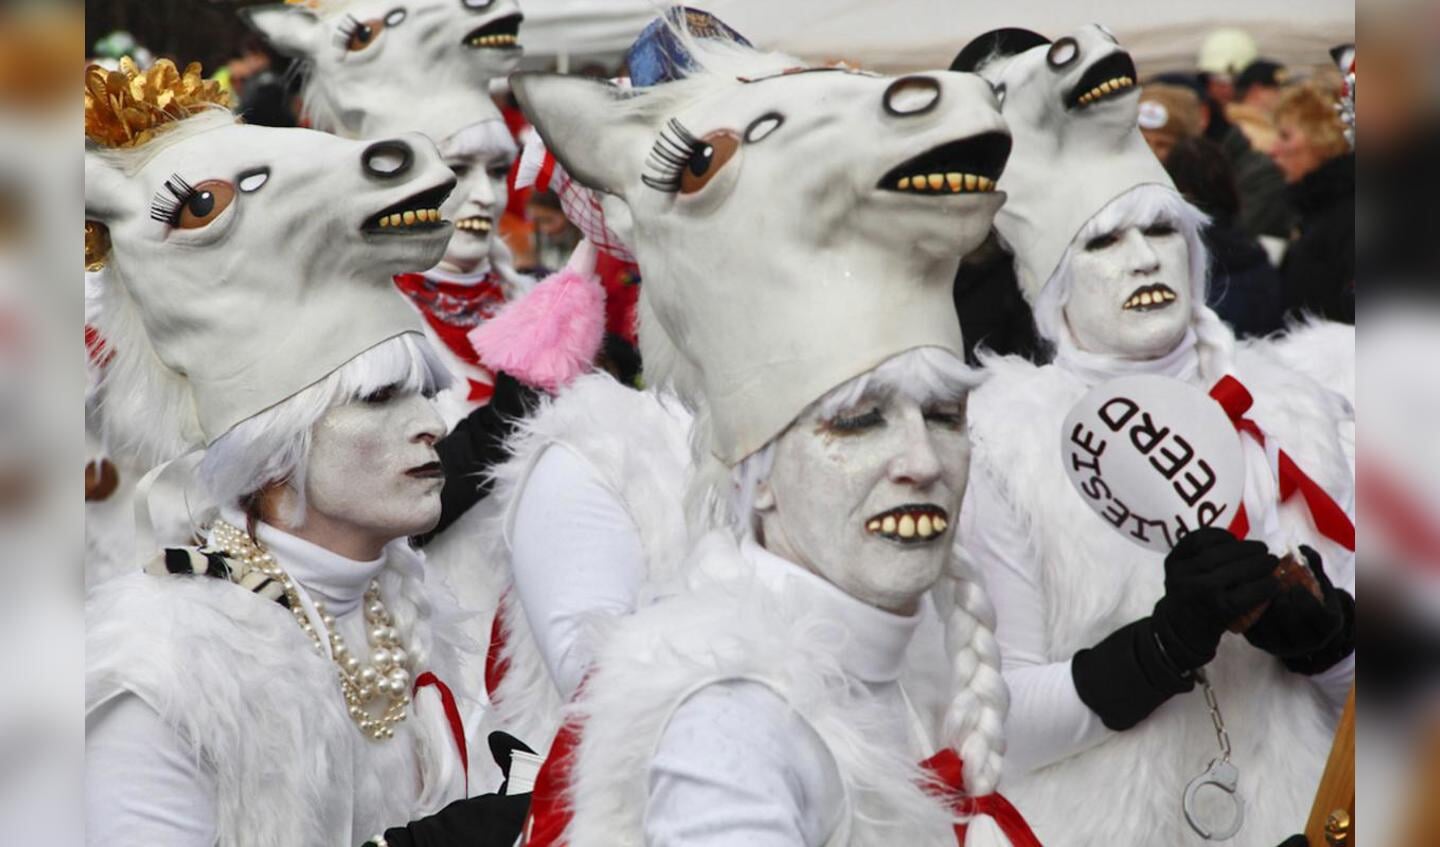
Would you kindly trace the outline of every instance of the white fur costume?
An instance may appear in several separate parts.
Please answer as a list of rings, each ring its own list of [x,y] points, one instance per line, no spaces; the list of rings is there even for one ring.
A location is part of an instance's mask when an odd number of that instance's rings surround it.
[[[1012,551],[1038,564],[1047,668],[1069,684],[1069,659],[1120,627],[1148,614],[1163,591],[1163,557],[1140,550],[1103,522],[1073,490],[1053,448],[1064,417],[1089,386],[1074,373],[1008,358],[990,363],[994,377],[974,394],[970,410],[975,459],[962,538],[986,529],[971,513],[981,498],[990,511],[1007,511],[1028,537],[1027,549]],[[1043,843],[1060,845],[1203,844],[1180,815],[1180,799],[1187,782],[1219,754],[1215,734],[1199,690],[1172,699],[1136,727],[1122,734],[1104,730],[1052,764],[1006,778],[1004,789],[1031,821]],[[1219,697],[1241,775],[1239,794],[1247,800],[1247,821],[1231,844],[1270,847],[1302,828],[1330,745],[1337,708],[1309,678],[1290,673],[1274,658],[1231,635],[1207,669]],[[1253,351],[1241,350],[1234,370],[1256,398],[1250,415],[1338,502],[1346,504],[1353,486],[1349,465],[1335,433],[1348,412],[1333,394]],[[1314,531],[1303,508],[1290,504],[1281,510],[1281,522],[1301,526],[1301,537],[1323,555],[1327,573],[1339,587],[1353,586],[1353,556]],[[995,592],[1004,651],[1005,597]],[[1012,721],[1007,732],[1018,739],[1028,730]],[[1024,712],[1017,685],[1016,696],[1014,714]],[[982,575],[988,570],[986,561],[976,561]]]
[[[571,847],[642,844],[643,815],[650,792],[650,763],[672,714],[693,693],[726,680],[761,683],[812,729],[830,755],[845,797],[846,810],[826,844],[893,845],[955,844],[949,811],[921,790],[916,748],[927,742],[912,737],[915,746],[894,743],[896,714],[842,669],[836,642],[844,643],[833,618],[815,614],[803,592],[790,593],[767,584],[726,531],[705,536],[685,567],[691,582],[685,593],[648,608],[618,624],[604,644],[591,682],[573,714],[585,722],[573,772],[576,784],[587,786],[577,797],[567,839]],[[781,756],[807,746],[798,738],[792,751],[775,751]]]
[[[418,691],[408,719],[397,726],[395,738],[376,743],[357,730],[337,689],[332,661],[318,655],[285,607],[227,581],[204,576],[160,576],[138,573],[114,579],[94,589],[88,603],[86,709],[93,715],[112,699],[134,694],[156,713],[216,771],[218,844],[222,847],[352,847],[375,833],[434,812],[463,795],[463,776],[455,741],[434,687]],[[417,655],[417,668],[430,669],[452,687],[460,684],[458,610],[423,572],[421,560],[392,543],[389,562],[379,577],[388,606]],[[125,833],[94,834],[120,839]]]
[[[655,579],[665,579],[682,559],[687,545],[683,501],[689,463],[689,416],[675,401],[625,387],[604,373],[583,376],[517,426],[507,445],[512,457],[493,471],[496,481],[491,497],[427,547],[428,565],[445,573],[467,607],[480,612],[476,624],[487,628],[498,610],[505,624],[503,660],[509,664],[501,686],[493,693],[492,725],[509,732],[544,754],[559,724],[562,700],[536,646],[511,578],[509,528],[535,463],[550,446],[562,446],[587,462],[598,482],[611,492],[630,516],[645,553],[644,569]],[[469,679],[481,679],[481,668],[468,668]]]

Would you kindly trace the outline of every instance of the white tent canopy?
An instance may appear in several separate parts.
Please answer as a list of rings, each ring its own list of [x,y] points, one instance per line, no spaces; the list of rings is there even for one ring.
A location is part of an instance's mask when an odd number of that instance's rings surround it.
[[[712,12],[760,47],[782,51],[813,61],[844,59],[875,70],[898,71],[947,67],[956,53],[977,34],[1010,25],[1032,29],[1053,38],[1085,23],[1104,22],[1131,51],[1142,73],[1193,69],[1199,45],[1207,33],[1218,27],[1240,27],[1254,36],[1262,56],[1300,67],[1325,62],[1331,45],[1354,41],[1354,0],[1208,0],[1188,3],[1099,0],[1083,3],[1060,0],[1014,0],[1004,3],[964,0],[698,0],[689,5]],[[521,35],[531,66],[559,61],[572,68],[583,59],[615,60],[663,6],[646,0],[520,0],[526,19]]]

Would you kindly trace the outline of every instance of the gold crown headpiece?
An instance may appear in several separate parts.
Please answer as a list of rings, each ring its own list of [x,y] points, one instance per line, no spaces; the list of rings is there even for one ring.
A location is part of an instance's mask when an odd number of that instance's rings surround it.
[[[143,145],[168,126],[214,105],[230,108],[231,96],[216,81],[203,79],[200,63],[190,63],[182,75],[171,60],[161,59],[144,72],[127,56],[120,60],[120,70],[111,71],[97,65],[87,66],[85,73],[85,131],[87,139],[102,147],[123,148]],[[94,221],[86,221],[85,259],[87,270],[98,270],[109,251],[108,233],[103,225]]]

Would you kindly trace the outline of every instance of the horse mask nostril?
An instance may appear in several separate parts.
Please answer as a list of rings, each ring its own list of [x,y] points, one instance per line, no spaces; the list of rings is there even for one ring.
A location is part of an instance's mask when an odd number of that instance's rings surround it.
[[[941,89],[938,81],[929,76],[907,76],[896,80],[884,92],[883,103],[886,112],[895,116],[910,116],[923,114],[931,110],[941,100]]]
[[[399,140],[387,140],[371,144],[362,154],[362,164],[369,175],[385,178],[393,178],[401,175],[409,169],[414,159],[413,151],[409,145]]]

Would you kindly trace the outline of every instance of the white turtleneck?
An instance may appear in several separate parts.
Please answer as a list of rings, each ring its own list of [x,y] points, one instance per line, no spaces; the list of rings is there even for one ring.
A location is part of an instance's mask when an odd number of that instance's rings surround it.
[[[217,837],[217,779],[214,769],[200,758],[192,745],[178,735],[151,705],[134,695],[123,695],[99,708],[87,718],[85,797],[87,844],[108,847],[213,847]],[[326,605],[347,645],[367,644],[362,602],[365,589],[386,564],[386,557],[367,562],[354,561],[262,523],[256,536],[299,585],[302,602],[318,632],[325,631],[313,604],[318,599]],[[245,526],[243,515],[226,509],[221,517],[236,526]],[[296,639],[297,649],[312,649],[307,640]]]
[[[844,813],[845,798],[834,760],[816,731],[771,688],[755,681],[721,680],[699,689],[677,708],[660,740],[649,773],[650,790],[644,825],[645,843],[651,847],[817,847],[831,838]],[[890,727],[895,747],[911,747],[919,760],[923,741],[914,737],[908,718],[910,711],[897,681],[907,648],[922,617],[890,614],[853,598],[824,579],[747,541],[740,547],[760,583],[806,610],[836,623],[846,637],[807,647],[825,650],[897,719]]]

